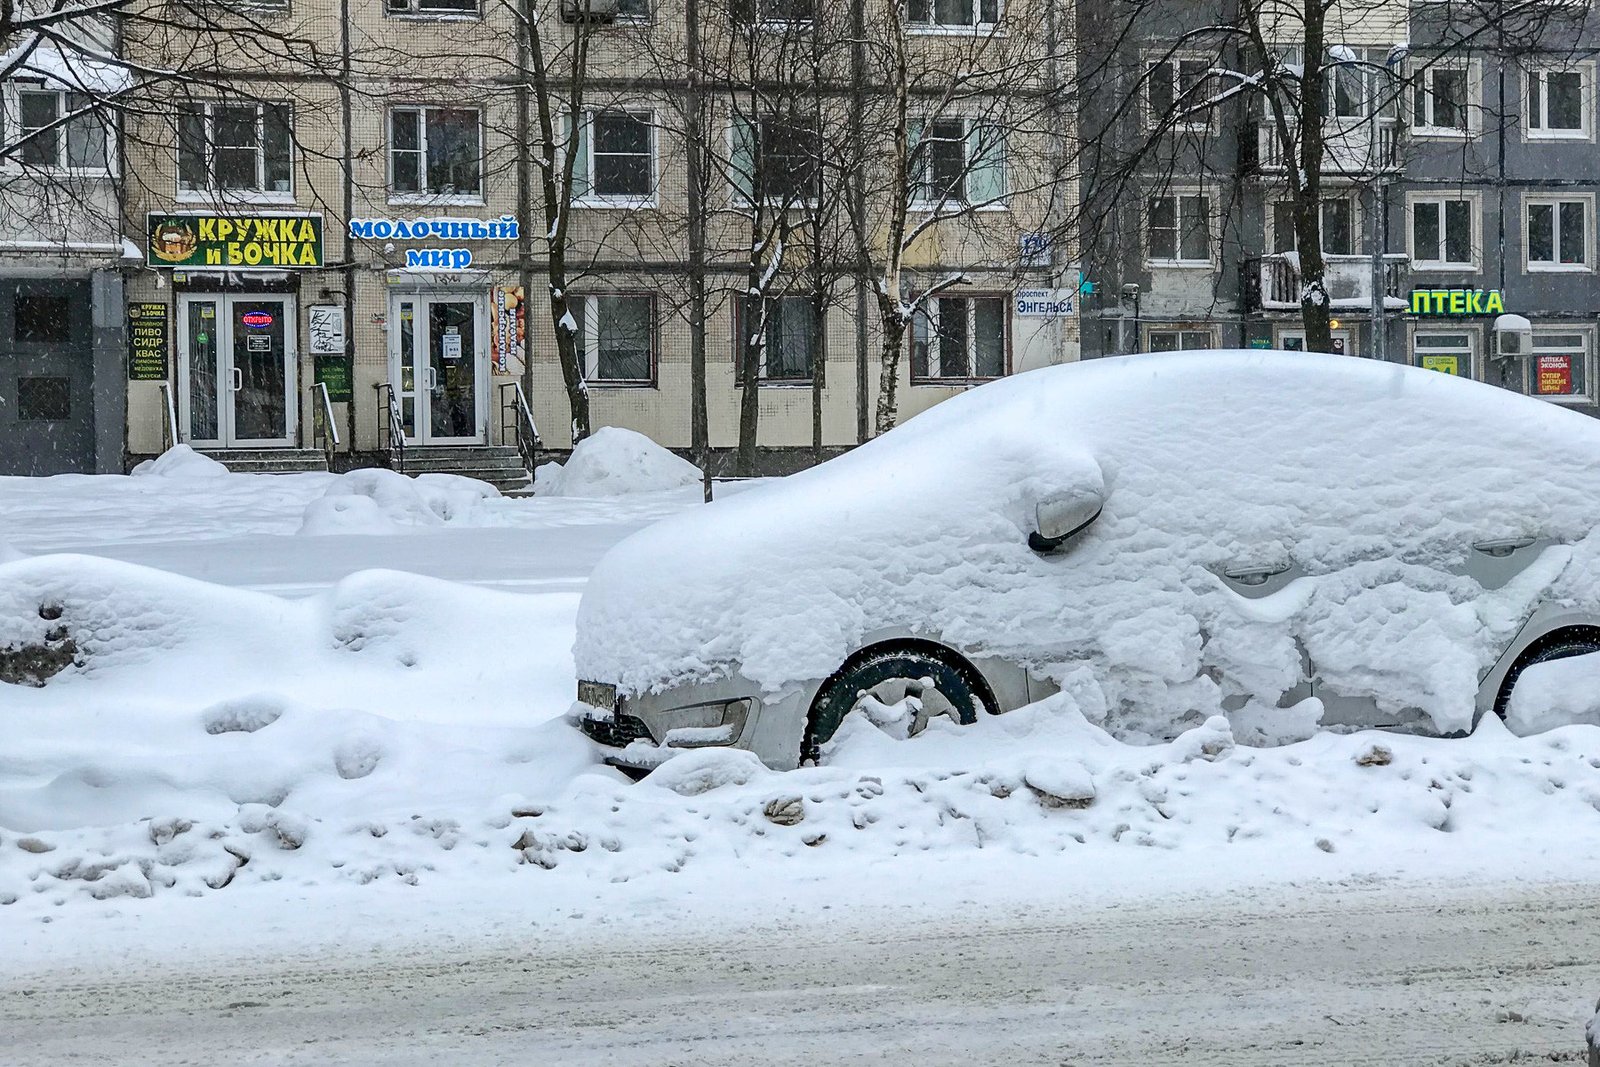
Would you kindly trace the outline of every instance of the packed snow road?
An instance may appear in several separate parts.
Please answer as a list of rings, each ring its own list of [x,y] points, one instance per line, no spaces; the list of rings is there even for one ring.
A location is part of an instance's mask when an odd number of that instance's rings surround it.
[[[1600,990],[1600,899],[1591,885],[1351,887],[1253,890],[1226,898],[948,912],[920,919],[864,909],[841,921],[805,921],[725,931],[620,932],[581,939],[576,928],[496,946],[350,952],[293,960],[235,958],[229,965],[52,972],[0,983],[0,1017],[7,1019],[6,1063],[106,1062],[333,1064],[811,1064],[860,1062],[938,1064],[1421,1064],[1582,1063],[1583,1028]]]

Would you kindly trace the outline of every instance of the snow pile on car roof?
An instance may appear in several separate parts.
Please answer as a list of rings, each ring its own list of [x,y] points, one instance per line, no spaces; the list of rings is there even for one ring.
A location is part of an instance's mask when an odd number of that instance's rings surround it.
[[[535,491],[538,496],[588,497],[610,497],[677,489],[698,484],[702,476],[698,468],[638,432],[617,427],[602,427],[577,444],[566,464],[545,463],[536,470]]]
[[[1303,647],[1331,687],[1391,709],[1421,707],[1443,731],[1470,727],[1478,678],[1540,597],[1559,580],[1567,595],[1600,605],[1595,528],[1600,527],[1600,425],[1533,399],[1433,372],[1336,356],[1235,351],[1110,359],[1026,373],[955,397],[856,451],[812,470],[669,519],[624,541],[596,567],[579,613],[578,672],[638,691],[724,675],[736,667],[769,691],[826,675],[875,630],[905,629],[942,636],[960,647],[1018,659],[1057,677],[1087,665],[1103,685],[1114,720],[1126,735],[1170,736],[1177,723],[1211,716],[1230,695],[1271,707],[1300,677]],[[1026,545],[1037,502],[1103,477],[1107,495],[1103,515],[1064,554],[1038,555]],[[1537,535],[1564,541],[1508,586],[1487,594],[1460,571],[1474,541]],[[1215,572],[1238,564],[1275,568],[1292,560],[1310,575],[1267,599],[1248,601],[1226,587]]]
[[[300,533],[307,535],[352,534],[392,534],[409,527],[476,521],[479,502],[501,496],[495,487],[479,480],[452,475],[429,473],[413,478],[391,470],[371,468],[351,471],[335,478],[320,497],[305,507]]]

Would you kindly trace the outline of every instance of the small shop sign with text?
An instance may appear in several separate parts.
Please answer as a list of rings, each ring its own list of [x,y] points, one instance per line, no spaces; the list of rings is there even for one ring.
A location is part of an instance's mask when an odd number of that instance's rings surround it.
[[[128,376],[130,381],[166,381],[168,368],[168,327],[167,304],[139,302],[128,304]]]
[[[219,267],[234,270],[278,270],[323,267],[322,221],[320,216],[231,216],[189,213],[149,213],[147,235],[147,264],[152,267],[185,268]]]
[[[1074,289],[1031,289],[1017,291],[1014,300],[1014,312],[1017,317],[1051,319],[1071,315],[1074,308]]]
[[[1458,289],[1415,289],[1410,294],[1410,314],[1417,315],[1461,316],[1496,314],[1505,313],[1505,306],[1501,290]]]

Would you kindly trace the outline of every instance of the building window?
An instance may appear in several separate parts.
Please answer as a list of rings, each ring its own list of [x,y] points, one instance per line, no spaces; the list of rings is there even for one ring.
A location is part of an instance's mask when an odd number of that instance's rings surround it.
[[[1354,201],[1349,198],[1323,199],[1320,205],[1320,231],[1322,252],[1329,255],[1353,255],[1355,251],[1356,222]],[[1272,204],[1272,252],[1277,253],[1295,252],[1297,247],[1292,202],[1280,201]]]
[[[1433,65],[1419,72],[1414,88],[1413,103],[1413,131],[1421,135],[1442,136],[1464,136],[1473,124],[1472,111],[1476,103],[1472,98],[1472,80],[1469,70],[1463,66]]]
[[[1592,261],[1589,236],[1593,198],[1529,198],[1525,203],[1526,221],[1526,248],[1527,270],[1534,271],[1588,270]]]
[[[1209,329],[1187,329],[1179,328],[1163,329],[1151,328],[1147,334],[1147,352],[1162,352],[1208,350],[1214,347],[1213,332]]]
[[[87,94],[41,90],[21,90],[16,93],[17,140],[21,142],[15,157],[24,166],[105,172],[108,168],[108,144],[107,127],[94,110],[92,99]]]
[[[1587,139],[1591,134],[1592,66],[1583,65],[1570,69],[1531,68],[1525,75],[1525,129],[1529,138],[1550,139],[1573,138]]]
[[[19,292],[14,296],[12,334],[13,341],[20,343],[62,343],[70,341],[73,316],[71,299],[59,294]]]
[[[1212,245],[1209,197],[1204,194],[1170,194],[1149,198],[1147,205],[1147,224],[1146,245],[1148,262],[1152,265],[1210,266],[1212,259]]]
[[[816,355],[815,342],[821,333],[813,328],[817,323],[814,304],[807,297],[783,297],[769,300],[768,305],[760,377],[763,382],[811,382]],[[736,382],[742,380],[743,345],[749,329],[753,328],[759,318],[753,297],[738,305],[734,352]]]
[[[763,200],[771,203],[791,205],[815,200],[819,192],[819,149],[816,129],[805,119],[789,120],[766,118],[756,121],[736,115],[731,130],[732,142],[731,175],[739,195],[747,202],[754,201],[754,190],[759,186]]]
[[[1283,329],[1278,331],[1278,348],[1284,351],[1297,352],[1306,351],[1306,332],[1302,329]],[[1335,330],[1330,332],[1330,343],[1333,354],[1346,354],[1352,351],[1349,330]]]
[[[653,115],[647,111],[601,111],[586,113],[579,126],[573,174],[574,196],[580,200],[637,204],[651,200],[654,190]]]
[[[1411,253],[1413,265],[1419,268],[1477,271],[1477,219],[1476,202],[1470,199],[1443,197],[1416,197],[1409,200]]]
[[[784,25],[813,22],[815,15],[815,0],[732,0],[730,7],[730,16],[735,23],[747,25],[755,23]]]
[[[909,131],[912,155],[910,162],[914,184],[913,199],[925,207],[951,203],[984,206],[994,205],[1003,200],[1006,194],[1004,130],[992,124],[961,118],[947,118],[926,123],[914,122]]]
[[[1419,331],[1414,335],[1412,349],[1414,366],[1460,377],[1474,378],[1474,336],[1469,332],[1429,332]]]
[[[199,193],[234,192],[289,195],[292,191],[291,148],[291,111],[287,104],[196,102],[179,104],[179,146],[178,185],[180,192]]]
[[[17,419],[25,421],[61,421],[71,418],[70,381],[67,377],[23,377],[17,379]]]
[[[471,16],[476,17],[479,13],[478,0],[385,0],[385,10],[392,15],[439,16]]]
[[[455,107],[401,107],[390,110],[390,195],[405,197],[457,197],[473,200],[482,199],[481,115],[479,109]]]
[[[1005,297],[938,297],[922,303],[913,317],[912,380],[935,382],[998,378],[1004,375],[1006,363],[1006,320],[1008,303]]]
[[[654,383],[654,301],[650,295],[617,294],[581,297],[581,311],[577,345],[589,381],[599,384],[649,385]]]
[[[1210,112],[1206,102],[1211,95],[1209,73],[1214,65],[1213,60],[1203,55],[1171,55],[1147,60],[1145,76],[1146,121],[1148,128],[1206,129],[1210,122]],[[1177,117],[1179,112],[1192,112],[1181,119]]]
[[[1000,0],[907,0],[907,21],[913,28],[960,29],[987,28],[997,25],[1000,19]]]
[[[1593,398],[1588,388],[1591,334],[1586,332],[1552,329],[1535,329],[1529,354],[1526,358],[1524,390],[1529,395],[1558,402],[1590,402]]]

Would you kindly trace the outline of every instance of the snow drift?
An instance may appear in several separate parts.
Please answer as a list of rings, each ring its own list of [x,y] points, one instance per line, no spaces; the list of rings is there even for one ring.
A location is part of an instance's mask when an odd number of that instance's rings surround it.
[[[1139,356],[1051,368],[986,385],[940,405],[880,439],[815,469],[666,520],[618,545],[595,569],[580,609],[575,654],[579,673],[638,692],[740,671],[770,691],[830,674],[869,632],[892,627],[932,634],[962,648],[1016,659],[1056,679],[1087,666],[1103,688],[1111,720],[1128,736],[1171,736],[1179,723],[1214,715],[1228,696],[1270,708],[1300,679],[1303,647],[1328,686],[1391,710],[1419,707],[1445,732],[1471,726],[1478,680],[1537,601],[1548,596],[1600,608],[1595,566],[1600,522],[1600,424],[1541,402],[1434,372],[1335,356],[1238,352]],[[1105,512],[1065,554],[1039,556],[1026,544],[1037,502],[1104,478]],[[1562,541],[1513,583],[1489,593],[1458,572],[1474,541],[1536,535]],[[1245,601],[1215,576],[1225,566],[1292,563],[1309,576],[1265,600]]]
[[[602,427],[576,446],[566,464],[546,463],[536,470],[535,493],[541,496],[590,497],[610,497],[677,489],[699,484],[702,476],[698,468],[638,432],[616,427]]]

